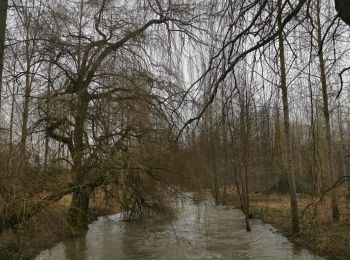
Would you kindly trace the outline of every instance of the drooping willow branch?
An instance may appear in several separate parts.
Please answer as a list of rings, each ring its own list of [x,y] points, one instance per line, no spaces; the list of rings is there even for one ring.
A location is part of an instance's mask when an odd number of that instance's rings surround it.
[[[285,17],[281,24],[281,28],[274,32],[270,32],[272,33],[252,47],[243,52],[239,54],[236,58],[229,62],[229,66],[223,71],[217,80],[213,83],[213,89],[209,98],[199,113],[195,116],[186,121],[182,127],[179,131],[175,139],[178,140],[185,129],[192,123],[201,119],[205,112],[214,101],[219,88],[222,82],[226,79],[230,72],[232,72],[237,64],[245,57],[249,54],[257,50],[275,40],[279,34],[285,27],[300,11],[304,5],[308,0],[300,0],[296,7]]]

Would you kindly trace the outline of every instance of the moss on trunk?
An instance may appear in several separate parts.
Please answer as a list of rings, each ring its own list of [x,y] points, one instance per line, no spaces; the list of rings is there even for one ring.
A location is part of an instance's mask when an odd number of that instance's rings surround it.
[[[85,232],[88,228],[88,210],[89,202],[91,191],[91,189],[86,187],[78,190],[73,193],[73,195],[70,207],[68,211],[65,229],[66,233],[71,236],[76,236],[80,235]]]

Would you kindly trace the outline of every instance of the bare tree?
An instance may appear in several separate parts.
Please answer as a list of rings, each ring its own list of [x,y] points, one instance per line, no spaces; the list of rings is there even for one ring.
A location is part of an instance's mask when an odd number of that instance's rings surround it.
[[[152,92],[152,88],[166,90],[160,78],[154,78],[152,68],[156,71],[156,67],[160,67],[160,62],[148,53],[153,46],[145,44],[156,44],[155,38],[160,40],[163,34],[169,33],[169,38],[172,30],[182,32],[186,35],[193,21],[187,23],[181,15],[194,10],[192,6],[186,4],[180,5],[174,4],[146,3],[142,8],[149,10],[149,15],[143,18],[138,15],[138,5],[126,6],[126,13],[120,13],[120,20],[108,20],[107,13],[109,1],[102,1],[98,6],[80,1],[79,6],[81,14],[77,21],[70,17],[75,25],[76,34],[68,34],[65,42],[54,39],[57,48],[54,65],[62,74],[66,84],[58,90],[61,96],[69,99],[70,107],[65,116],[48,118],[49,124],[47,131],[50,137],[64,144],[68,147],[72,161],[72,170],[75,182],[81,184],[89,182],[91,169],[96,169],[101,151],[97,145],[99,141],[114,142],[114,149],[125,149],[122,144],[124,139],[135,131],[126,126],[122,127],[122,131],[108,132],[104,128],[97,132],[93,131],[97,123],[96,110],[93,105],[100,104],[109,100],[117,104],[126,100],[132,100],[145,99],[152,103],[154,99],[161,99],[160,95]],[[90,186],[82,186],[82,188],[74,191],[67,222],[67,230],[72,234],[77,234],[87,227],[87,212],[91,190]],[[89,23],[95,27],[94,36],[87,28]],[[144,85],[150,90],[138,92],[139,87]],[[126,25],[124,19],[136,19]],[[170,27],[179,28],[170,30],[162,30]],[[161,107],[165,101],[158,100]],[[63,126],[68,126],[69,131],[65,130]],[[169,91],[177,91],[174,89],[169,87]],[[93,16],[87,14],[95,12]],[[61,23],[68,23],[62,19]],[[92,145],[96,149],[89,149]],[[112,24],[121,24],[116,27]],[[75,67],[71,68],[74,63]]]

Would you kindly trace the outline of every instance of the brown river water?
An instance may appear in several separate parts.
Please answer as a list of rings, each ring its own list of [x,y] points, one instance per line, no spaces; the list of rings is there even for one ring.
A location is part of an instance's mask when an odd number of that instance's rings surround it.
[[[265,224],[258,220],[252,220],[252,233],[245,232],[244,216],[240,210],[229,207],[219,206],[217,207],[208,202],[202,203],[198,205],[189,202],[176,204],[180,215],[172,221],[160,221],[132,222],[122,221],[122,216],[118,214],[100,218],[91,224],[86,235],[71,241],[61,242],[51,249],[43,251],[35,260],[57,259],[68,260],[98,260],[131,259],[143,260],[156,259],[166,260],[179,259],[274,259],[324,259],[312,254],[308,250],[295,248],[284,236],[280,234],[272,226]]]

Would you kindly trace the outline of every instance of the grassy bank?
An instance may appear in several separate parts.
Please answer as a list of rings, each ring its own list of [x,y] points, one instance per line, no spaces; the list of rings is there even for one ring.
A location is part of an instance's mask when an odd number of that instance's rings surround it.
[[[71,198],[70,196],[65,196],[58,202],[47,208],[29,221],[23,224],[18,226],[16,230],[7,230],[0,235],[0,260],[19,259],[34,259],[41,251],[52,247],[57,243],[71,238],[64,233],[65,217]],[[106,206],[101,195],[98,194],[90,200],[89,219],[90,222],[94,221],[98,216],[111,214],[118,211],[118,209],[114,207]]]
[[[289,197],[285,195],[280,195],[272,194],[268,195],[264,194],[251,194],[251,211],[254,216],[261,218],[264,222],[269,223],[276,227],[298,247],[306,248],[318,255],[331,259],[350,259],[350,203],[344,196],[340,200],[340,210],[342,215],[341,220],[337,223],[333,223],[331,213],[329,198],[316,208],[312,207],[305,211],[301,221],[301,233],[292,236],[289,203]],[[299,210],[300,214],[303,212],[304,208],[314,202],[318,201],[318,197],[314,197],[307,195],[298,195]]]

